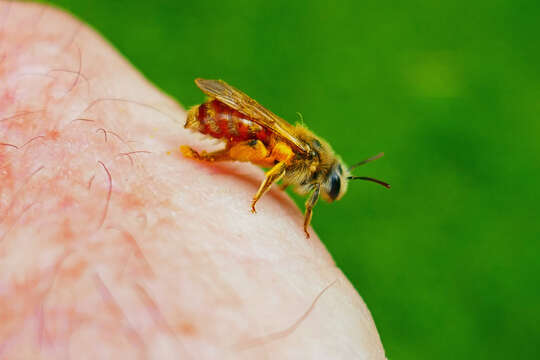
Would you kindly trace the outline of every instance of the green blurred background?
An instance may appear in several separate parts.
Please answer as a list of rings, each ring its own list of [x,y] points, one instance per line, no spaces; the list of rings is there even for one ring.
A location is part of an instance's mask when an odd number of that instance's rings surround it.
[[[391,191],[367,182],[352,182],[347,197],[335,204],[319,203],[312,223],[337,262],[363,296],[373,314],[389,359],[540,359],[540,268],[538,257],[540,253],[538,144],[540,101],[540,4],[539,0],[425,1],[412,0],[407,2],[294,0],[282,1],[245,0],[237,1],[60,0],[51,2],[67,9],[102,33],[153,82],[186,105],[196,104],[204,98],[193,82],[194,77],[221,78],[243,90],[280,115],[295,122],[299,110],[308,126],[327,139],[349,164],[383,151],[387,156],[356,171],[357,175],[374,176],[392,183]]]

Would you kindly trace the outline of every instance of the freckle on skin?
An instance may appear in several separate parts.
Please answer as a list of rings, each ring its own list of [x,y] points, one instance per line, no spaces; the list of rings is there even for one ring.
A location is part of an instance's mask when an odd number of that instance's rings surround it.
[[[193,336],[197,334],[196,328],[195,328],[194,324],[188,322],[184,322],[179,325],[178,329],[181,334],[188,336]]]
[[[74,240],[75,235],[71,226],[70,220],[69,219],[65,219],[61,226],[61,228],[59,234],[59,239],[58,237],[59,242],[64,243],[68,243]]]
[[[80,261],[71,266],[66,266],[62,269],[61,276],[65,277],[69,277],[73,279],[80,279],[81,275],[86,271],[88,267],[88,263],[84,260],[80,260]]]
[[[59,207],[62,209],[68,208],[75,204],[75,201],[73,197],[69,195],[63,197],[59,204]],[[69,221],[68,219],[67,221]]]
[[[60,132],[58,130],[54,129],[48,132],[46,138],[54,141],[58,140],[60,136]]]
[[[127,210],[135,210],[143,206],[144,204],[143,200],[140,197],[133,193],[126,193],[121,196],[122,206],[124,208]]]

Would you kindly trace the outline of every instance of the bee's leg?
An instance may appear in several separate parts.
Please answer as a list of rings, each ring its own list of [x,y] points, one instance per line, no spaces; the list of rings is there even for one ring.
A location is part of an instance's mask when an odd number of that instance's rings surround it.
[[[284,162],[279,162],[266,173],[264,182],[260,186],[257,192],[252,201],[251,208],[252,212],[256,214],[255,206],[257,202],[269,189],[271,185],[280,180],[284,175],[287,164]]]
[[[259,140],[254,139],[238,143],[230,147],[229,153],[231,158],[238,161],[248,162],[259,163],[264,159],[268,157],[269,152],[265,145]]]
[[[217,161],[222,161],[233,160],[245,162],[251,162],[263,165],[273,165],[273,160],[270,164],[266,161],[270,152],[260,140],[253,139],[234,144],[229,143],[224,149],[209,153],[205,151],[199,153],[195,150],[187,146],[181,146],[180,150],[185,157],[203,161],[208,161],[212,162]]]
[[[285,183],[281,183],[283,184],[280,184],[279,188],[281,189],[279,190],[285,191],[289,185],[290,184]]]
[[[289,145],[281,141],[276,143],[273,147],[270,155],[269,158],[271,158],[281,162],[287,162],[287,163],[294,157],[294,153]]]
[[[198,152],[190,147],[186,146],[181,146],[180,149],[181,152],[185,157],[197,160],[204,161],[214,162],[215,161],[223,161],[232,160],[229,153],[229,149],[227,148],[213,152],[209,153],[205,151],[199,154]]]
[[[284,176],[286,167],[294,156],[294,153],[290,147],[290,146],[283,142],[277,142],[273,147],[271,153],[265,158],[258,162],[261,164],[265,163],[272,164],[277,161],[278,161],[266,174],[265,180],[262,183],[252,201],[252,212],[256,213],[255,206],[257,202],[269,189],[271,185],[280,180]]]
[[[317,185],[314,190],[310,197],[308,199],[305,204],[305,209],[304,230],[307,238],[311,238],[310,237],[308,230],[309,225],[311,221],[312,215],[312,210],[318,200],[320,192],[320,185]]]

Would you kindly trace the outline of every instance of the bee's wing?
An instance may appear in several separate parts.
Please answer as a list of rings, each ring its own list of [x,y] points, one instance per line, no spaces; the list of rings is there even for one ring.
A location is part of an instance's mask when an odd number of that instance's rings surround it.
[[[199,78],[194,81],[202,91],[209,96],[217,99],[232,108],[250,117],[255,122],[271,131],[295,147],[303,152],[309,152],[310,147],[294,135],[293,126],[288,123],[284,120],[262,106],[257,102],[244,93],[229,85],[221,80],[208,80]]]

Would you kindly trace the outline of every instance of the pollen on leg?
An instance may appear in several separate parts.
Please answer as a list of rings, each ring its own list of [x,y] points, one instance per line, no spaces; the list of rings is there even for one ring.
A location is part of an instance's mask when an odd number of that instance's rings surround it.
[[[180,151],[183,155],[184,157],[194,159],[199,159],[200,157],[198,153],[194,150],[191,147],[182,145],[181,147],[180,145]]]
[[[230,149],[230,156],[234,159],[240,161],[252,162],[256,162],[266,158],[269,152],[265,146],[261,141],[257,140],[251,140],[244,143],[237,144]]]
[[[290,147],[290,146],[282,142],[278,142],[273,148],[272,150],[271,157],[272,157],[277,160],[280,161],[288,162],[294,155],[294,153]]]

